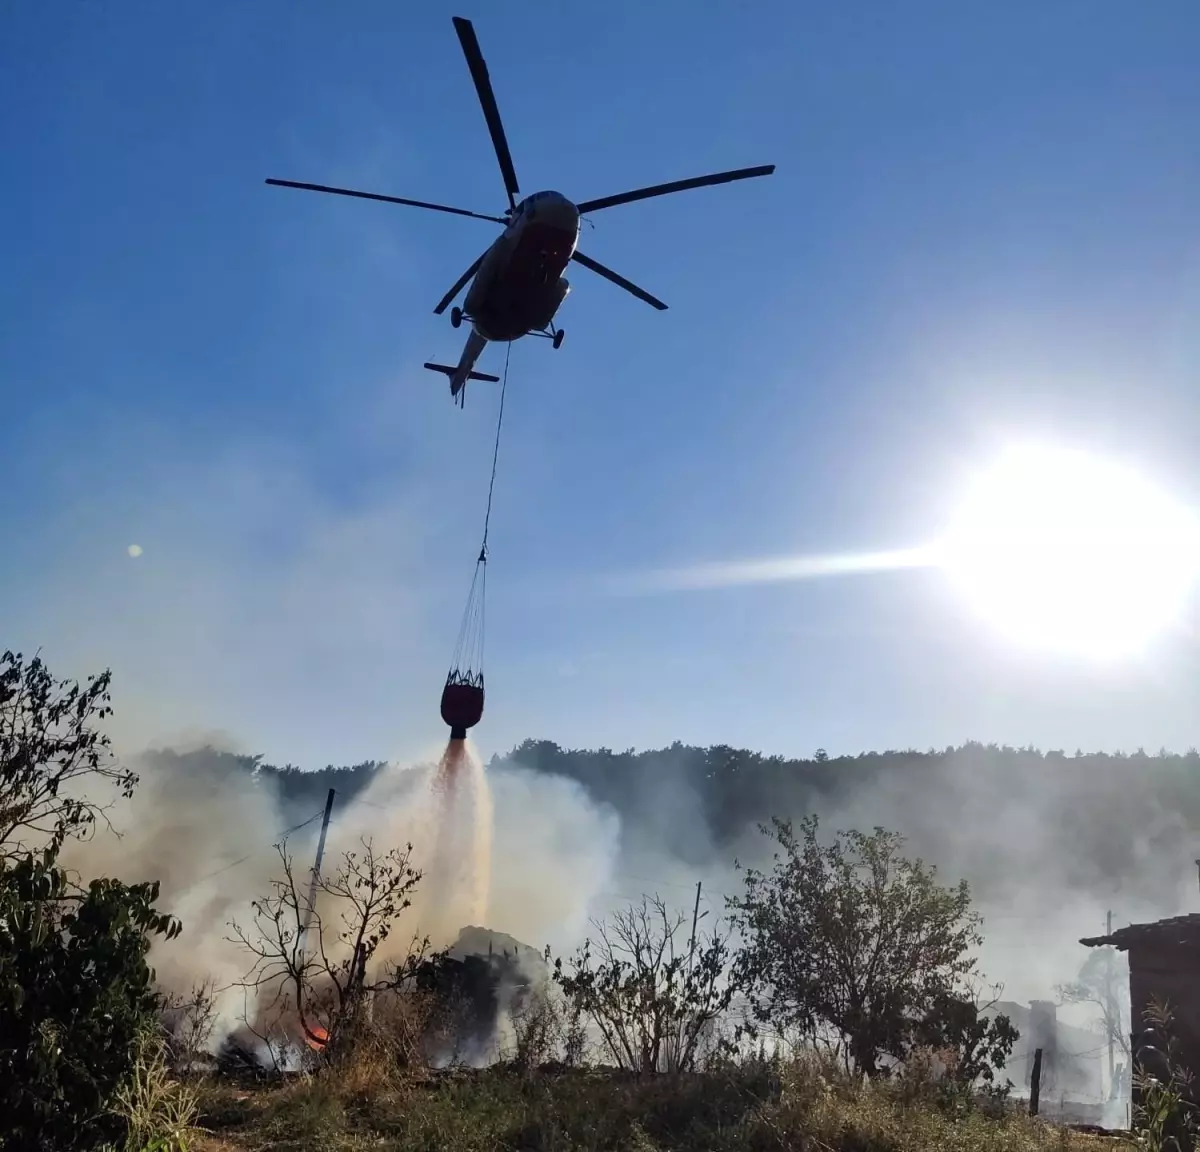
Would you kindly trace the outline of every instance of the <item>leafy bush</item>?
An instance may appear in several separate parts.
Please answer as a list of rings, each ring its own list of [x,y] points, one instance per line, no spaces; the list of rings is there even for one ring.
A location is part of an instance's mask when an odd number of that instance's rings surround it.
[[[795,831],[790,821],[778,820],[761,830],[778,845],[771,873],[747,869],[744,895],[728,902],[744,942],[734,973],[747,990],[757,1023],[812,1043],[831,1043],[855,1070],[873,1076],[887,1070],[884,1058],[902,1062],[914,1046],[930,1043],[927,1034],[941,1009],[970,1017],[966,989],[976,967],[971,952],[981,941],[966,882],[950,888],[937,884],[936,869],[901,855],[904,838],[878,827],[869,835],[856,831],[841,832],[826,846],[817,841],[818,817],[808,816]],[[972,1031],[970,1018],[951,1022],[959,1035]],[[974,1049],[993,1037],[974,1037]]]
[[[105,812],[106,802],[131,793],[137,779],[111,757],[108,739],[96,725],[110,714],[107,671],[80,684],[55,680],[41,661],[6,652],[0,655],[0,1141],[4,1146],[35,1150],[87,1149],[126,1135],[126,1120],[115,1110],[123,1092],[135,1091],[145,1029],[155,1026],[159,1004],[146,958],[152,936],[175,937],[180,923],[157,912],[158,884],[127,885],[115,879],[95,879],[82,888],[56,861],[66,839],[87,837]]]
[[[180,928],[178,922],[155,911],[158,884],[126,885],[116,880],[93,880],[84,892],[76,891],[49,851],[41,859],[29,855],[16,864],[0,862],[0,1130],[20,1148],[55,1150],[87,1148],[122,1135],[122,1123],[109,1110],[120,1087],[130,1079],[136,1064],[140,1031],[156,1022],[158,1003],[146,958],[150,935],[175,936]]]

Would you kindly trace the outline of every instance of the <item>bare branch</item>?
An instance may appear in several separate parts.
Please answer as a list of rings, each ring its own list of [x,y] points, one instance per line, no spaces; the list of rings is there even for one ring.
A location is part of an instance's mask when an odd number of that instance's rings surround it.
[[[108,670],[83,683],[54,679],[38,655],[26,662],[23,656],[6,650],[0,657],[0,858],[11,858],[31,849],[56,851],[66,839],[88,839],[99,820],[109,825],[107,812],[117,800],[130,797],[137,783],[137,775],[121,766],[111,754],[109,738],[97,727],[111,715]]]
[[[686,964],[687,949],[677,946],[685,915],[671,912],[657,895],[614,914],[609,922],[594,922],[594,936],[575,953],[569,972],[560,960],[555,962],[554,977],[575,1013],[591,1020],[611,1057],[622,1066],[645,1075],[694,1068],[700,1043],[728,1008],[738,990],[730,972],[729,930],[719,930],[697,942],[693,964]]]
[[[361,851],[345,852],[338,867],[318,879],[318,907],[309,908],[285,840],[277,848],[282,876],[271,882],[270,893],[253,903],[254,926],[246,930],[233,922],[231,939],[246,951],[252,963],[242,983],[258,992],[258,1013],[270,1015],[283,1027],[291,1019],[303,1038],[329,1059],[352,1046],[367,996],[397,990],[413,980],[429,952],[429,939],[415,934],[403,961],[373,965],[378,948],[387,940],[401,914],[411,906],[411,895],[422,875],[411,866],[411,845],[379,853],[370,839],[361,840]]]

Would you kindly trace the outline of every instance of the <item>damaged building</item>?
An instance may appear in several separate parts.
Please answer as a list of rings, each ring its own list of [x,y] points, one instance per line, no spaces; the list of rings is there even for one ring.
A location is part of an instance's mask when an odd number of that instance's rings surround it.
[[[1101,1124],[1112,1116],[1111,1094],[1105,1082],[1106,1046],[1102,1034],[1065,1023],[1059,1017],[1059,1007],[1054,1001],[1035,1000],[1026,1005],[1002,1000],[984,1010],[984,1016],[1006,1015],[1019,1034],[1019,1040],[1000,1074],[1000,1081],[1007,1079],[1019,1095],[1026,1096],[1030,1094],[1035,1052],[1041,1048],[1040,1097],[1042,1114],[1073,1122]]]
[[[1019,1040],[1002,1073],[1020,1090],[1027,1093],[1031,1084],[1035,1050],[1042,1049],[1041,1088],[1042,1098],[1049,1101],[1058,1098],[1099,1100],[1104,1089],[1101,1058],[1097,1048],[1101,1042],[1096,1033],[1066,1024],[1058,1019],[1058,1006],[1054,1001],[1034,1000],[1027,1006],[1012,1002],[999,1002],[987,1015],[1004,1014],[1019,1032]]]
[[[1111,947],[1128,954],[1131,1030],[1130,1045],[1135,1065],[1160,1076],[1170,1074],[1162,1055],[1170,1042],[1178,1069],[1194,1076],[1200,1073],[1200,989],[1196,980],[1200,970],[1200,914],[1191,914],[1153,922],[1129,925],[1107,935],[1082,939],[1081,943],[1089,947]],[[1163,1006],[1170,1012],[1169,1037],[1155,1026],[1151,1014],[1155,1004]],[[1200,1094],[1200,1083],[1193,1083],[1191,1090],[1194,1104]]]

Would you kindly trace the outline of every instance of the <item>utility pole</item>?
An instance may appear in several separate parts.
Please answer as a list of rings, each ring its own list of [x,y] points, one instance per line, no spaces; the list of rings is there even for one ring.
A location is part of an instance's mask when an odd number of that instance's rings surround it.
[[[1116,1027],[1113,988],[1113,947],[1110,940],[1106,947],[1105,964],[1106,1029],[1107,1033],[1109,1083],[1110,1098],[1113,1093],[1115,1070],[1114,1045],[1114,1031]],[[1106,936],[1112,937],[1112,911],[1108,910],[1106,920]]]
[[[689,948],[689,954],[688,971],[690,976],[692,968],[699,910],[702,881],[697,881],[696,892]]]
[[[668,1055],[668,1067],[673,1071],[679,1071],[682,1063],[689,1021],[688,1014],[683,1013],[679,1021],[678,1028],[673,1037],[672,1050]],[[698,881],[696,887],[696,893],[689,944],[687,975],[689,982],[692,973],[702,882]]]
[[[313,914],[320,871],[336,789],[330,788],[327,796],[310,885],[304,923],[301,932],[299,944],[301,953],[307,948],[309,929]]]

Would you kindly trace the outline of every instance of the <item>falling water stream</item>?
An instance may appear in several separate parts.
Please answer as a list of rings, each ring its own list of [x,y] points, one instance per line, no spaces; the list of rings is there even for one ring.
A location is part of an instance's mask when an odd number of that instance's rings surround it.
[[[461,924],[486,924],[491,877],[492,800],[488,781],[481,761],[464,740],[450,740],[431,779],[436,824],[430,870],[429,889],[461,910]]]

